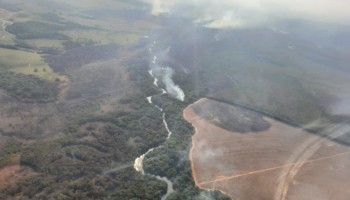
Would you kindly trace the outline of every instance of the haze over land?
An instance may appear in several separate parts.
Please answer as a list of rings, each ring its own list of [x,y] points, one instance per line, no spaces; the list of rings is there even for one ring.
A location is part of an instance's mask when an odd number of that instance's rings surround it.
[[[265,198],[269,199],[344,199],[349,194],[341,189],[348,186],[347,174],[348,162],[350,99],[349,87],[350,83],[350,25],[349,2],[345,0],[298,1],[284,0],[245,1],[241,0],[194,1],[174,0],[165,1],[155,0],[0,0],[0,199],[144,199],[188,200],[240,198],[244,200]],[[279,169],[254,176],[245,176],[237,182],[225,178],[275,167]],[[183,111],[193,107],[200,119],[196,122],[183,118]],[[207,97],[209,104],[188,105]],[[214,145],[215,139],[228,141],[229,145]]]
[[[270,180],[271,175],[252,177],[253,181],[232,185],[225,177],[236,176],[237,165],[242,165],[244,158],[252,162],[249,166],[263,166],[266,161],[252,159],[251,152],[278,152],[272,138],[269,145],[259,139],[250,140],[243,147],[253,147],[245,152],[240,140],[236,138],[231,140],[216,129],[212,129],[207,126],[202,127],[206,133],[206,137],[194,136],[193,141],[192,167],[193,176],[202,178],[210,176],[207,186],[198,181],[198,186],[208,189],[219,189],[233,198],[248,199],[266,198],[271,199],[342,199],[350,195],[344,190],[350,182],[340,178],[344,175],[348,159],[349,132],[348,119],[350,112],[350,98],[347,86],[349,82],[349,37],[349,14],[346,10],[350,7],[348,1],[321,1],[316,5],[310,1],[214,1],[166,1],[148,1],[152,6],[152,14],[160,16],[179,16],[190,21],[196,28],[188,26],[185,30],[171,29],[162,35],[169,44],[173,40],[179,43],[170,53],[180,63],[176,66],[190,75],[193,79],[182,79],[181,83],[191,88],[192,94],[185,91],[187,98],[197,100],[201,97],[208,97],[212,99],[236,105],[245,109],[258,112],[278,120],[284,128],[278,129],[270,128],[281,138],[278,143],[285,147],[284,143],[296,139],[295,147],[277,155],[284,159],[294,156],[295,163],[271,161],[272,168],[287,165],[286,168],[292,168],[286,180],[282,181],[278,178]],[[221,117],[224,109],[213,105],[212,110],[205,111],[212,123],[226,130],[245,130],[244,126],[238,122],[245,120],[244,116],[226,119]],[[316,146],[304,146],[304,154],[310,156],[295,155],[306,142],[311,140],[315,141],[319,140],[331,142],[320,148],[325,154],[324,158],[314,157]],[[223,153],[225,146],[210,145],[212,141],[221,137],[232,146],[237,148],[232,154],[214,159]],[[290,139],[282,139],[288,128],[286,124],[307,129],[305,132],[291,128]],[[319,180],[302,180],[302,177],[308,177],[311,169],[317,172]],[[339,156],[327,147],[328,146],[341,146]],[[253,118],[250,123],[255,124],[254,130],[261,122]],[[339,164],[340,168],[336,167],[322,167],[330,163]],[[222,169],[221,163],[235,163]],[[265,187],[270,183],[284,186],[278,187]],[[299,137],[299,133],[315,139]],[[323,162],[307,165],[314,160]],[[334,182],[324,185],[331,178]],[[194,123],[195,130],[201,131]],[[305,165],[300,171],[295,169]],[[234,175],[225,173],[231,170]],[[209,182],[215,179],[224,181]],[[254,190],[250,188],[263,188],[260,190]],[[246,173],[250,174],[249,170],[243,169]],[[257,149],[260,144],[264,149]],[[266,169],[258,167],[257,171]],[[176,23],[185,23],[180,20]]]
[[[348,10],[350,6],[350,2],[346,0],[337,0],[333,1],[329,0],[322,0],[316,2],[312,0],[281,0],[262,0],[264,1],[252,0],[248,1],[244,0],[219,0],[215,1],[207,0],[195,0],[191,1],[181,0],[171,0],[167,1],[155,0],[142,0],[149,3],[152,5],[152,14],[156,15],[165,14],[184,16],[192,18],[195,23],[203,24],[205,27],[221,29],[224,28],[241,28],[263,26],[279,21],[294,19],[303,20],[309,20],[319,22],[326,22],[347,25],[349,25],[350,17]]]

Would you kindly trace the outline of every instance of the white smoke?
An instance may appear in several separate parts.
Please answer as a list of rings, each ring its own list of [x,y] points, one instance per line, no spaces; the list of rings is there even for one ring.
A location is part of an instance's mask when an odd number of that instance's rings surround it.
[[[165,91],[162,87],[161,89],[163,94],[167,93],[172,97],[179,99],[180,101],[184,101],[185,97],[185,95],[180,86],[176,85],[173,80],[174,70],[168,66],[165,67],[161,66],[163,62],[164,64],[168,59],[168,54],[170,50],[170,46],[164,50],[160,51],[154,51],[155,46],[158,43],[154,41],[150,48],[149,47],[149,52],[153,54],[152,55],[150,61],[150,70],[149,72],[152,77],[154,77],[154,85],[158,87],[159,87],[158,82],[158,78],[162,80],[162,81],[165,86]]]
[[[176,98],[182,101],[184,101],[185,96],[183,91],[182,90],[179,86],[175,84],[172,78],[174,73],[173,69],[167,66],[168,67],[163,68],[162,71],[162,80],[165,86],[166,86],[166,90],[171,96]]]
[[[151,12],[155,15],[164,14],[185,16],[192,18],[194,22],[200,23],[204,26],[210,28],[216,28],[220,29],[225,28],[241,28],[262,25],[277,20],[294,19],[298,19],[345,24],[350,24],[350,0],[262,0],[178,0],[169,0],[165,1],[159,0],[143,0],[146,2],[151,4],[152,8]]]
[[[158,15],[163,13],[167,13],[170,12],[169,8],[171,5],[171,1],[154,0],[146,0],[144,1],[152,4],[152,8],[151,13],[154,15]],[[175,3],[174,1],[173,3]]]

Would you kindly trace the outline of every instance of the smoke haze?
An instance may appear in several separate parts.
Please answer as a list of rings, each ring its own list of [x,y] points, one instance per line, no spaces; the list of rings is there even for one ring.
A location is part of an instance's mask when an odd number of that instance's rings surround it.
[[[174,70],[168,66],[164,66],[164,63],[166,63],[168,59],[168,54],[170,50],[170,46],[166,49],[165,50],[161,48],[161,49],[162,50],[154,51],[154,49],[157,44],[157,42],[153,42],[153,43],[149,49],[149,51],[152,55],[150,63],[151,73],[151,75],[155,77],[154,85],[158,86],[158,78],[160,78],[165,86],[165,89],[167,93],[171,96],[180,100],[180,101],[184,101],[185,97],[185,95],[180,86],[176,85],[173,80]]]
[[[346,0],[267,0],[218,0],[214,1],[210,0],[193,0],[189,1],[183,0],[169,0],[165,1],[159,0],[143,0],[150,4],[152,8],[151,12],[155,15],[164,14],[185,16],[193,19],[193,22],[198,23],[205,27],[218,29],[237,28],[244,28],[264,25],[276,21],[292,19],[298,19],[316,21],[340,24],[350,24],[350,1]]]
[[[172,96],[182,101],[184,101],[184,96],[185,96],[183,92],[179,86],[175,84],[173,80],[172,81],[172,77],[174,73],[173,69],[169,68],[171,67],[166,67],[162,70],[163,78],[163,83],[164,83],[166,87],[166,91]]]

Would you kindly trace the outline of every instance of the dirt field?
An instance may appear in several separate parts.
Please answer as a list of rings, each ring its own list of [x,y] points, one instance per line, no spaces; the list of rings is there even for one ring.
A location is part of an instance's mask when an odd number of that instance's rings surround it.
[[[21,179],[27,178],[31,176],[36,175],[36,173],[34,172],[29,168],[25,166],[20,166],[20,157],[18,156],[13,156],[10,160],[9,165],[8,165],[4,167],[0,168],[0,188],[2,188],[7,186],[10,184],[14,184]]]
[[[192,139],[192,148],[190,154],[190,158],[192,162],[192,170],[196,185],[204,189],[211,190],[216,189],[225,193],[235,200],[342,200],[350,198],[350,191],[346,188],[350,187],[350,151],[348,147],[321,138],[317,136],[267,117],[262,118],[270,124],[269,129],[258,132],[235,132],[226,130],[215,125],[218,119],[213,116],[210,121],[206,116],[198,116],[193,108],[204,107],[207,111],[202,113],[215,113],[215,107],[227,106],[227,110],[237,110],[236,114],[232,111],[230,119],[237,119],[237,116],[241,116],[241,121],[245,125],[252,120],[243,113],[241,108],[207,99],[202,99],[184,109],[184,116],[195,128],[196,132]]]

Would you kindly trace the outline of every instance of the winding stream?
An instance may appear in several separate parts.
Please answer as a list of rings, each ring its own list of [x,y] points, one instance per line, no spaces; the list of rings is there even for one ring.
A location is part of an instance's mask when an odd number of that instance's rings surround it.
[[[136,158],[134,163],[134,167],[137,172],[139,172],[144,175],[145,174],[143,167],[143,161],[146,155],[158,148],[160,148],[162,145],[159,146],[154,148],[149,149],[149,150],[145,153]],[[153,103],[152,98],[154,96],[149,96],[148,98],[147,96],[147,101],[152,105],[156,107],[162,114],[163,123],[168,133],[168,135],[166,139],[167,140],[171,137],[172,133],[169,128],[165,117],[166,114],[161,107],[158,106]],[[170,194],[174,192],[173,185],[173,184],[168,178],[164,177],[156,176],[157,175],[148,174],[158,179],[159,180],[166,182],[167,186],[167,192],[166,194],[162,196],[161,200],[165,200]],[[165,89],[159,87],[158,83],[158,79],[155,75],[153,69],[152,69],[147,72],[155,79],[153,83],[156,87],[162,91],[162,93],[156,95],[162,95],[168,93]],[[179,88],[181,92],[181,96],[180,96],[179,100],[183,101],[185,96],[181,89]],[[152,64],[156,64],[157,60],[157,56],[153,56]],[[150,47],[149,51],[152,52],[152,50]],[[155,41],[154,44],[156,43]],[[164,69],[163,67],[162,70]]]

